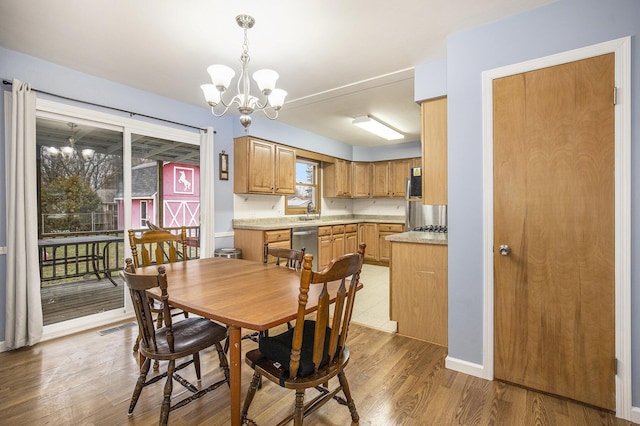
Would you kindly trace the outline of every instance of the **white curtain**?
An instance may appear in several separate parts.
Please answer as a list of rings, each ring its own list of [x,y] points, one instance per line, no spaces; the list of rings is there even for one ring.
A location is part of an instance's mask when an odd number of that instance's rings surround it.
[[[200,258],[206,258],[213,257],[215,248],[214,184],[216,180],[214,166],[215,162],[214,155],[214,128],[208,127],[206,132],[201,132],[200,143],[200,243]]]
[[[29,84],[14,79],[12,85],[10,121],[6,123],[5,152],[6,157],[7,239],[6,310],[5,344],[8,349],[34,345],[41,339],[43,331],[43,323],[40,293],[39,258],[37,229],[36,154],[36,97]]]

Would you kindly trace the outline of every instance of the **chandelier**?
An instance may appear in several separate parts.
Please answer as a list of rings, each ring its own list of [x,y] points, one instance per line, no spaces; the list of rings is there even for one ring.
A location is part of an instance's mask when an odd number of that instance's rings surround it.
[[[253,78],[256,82],[260,91],[264,97],[261,101],[257,96],[251,96],[251,85],[248,72],[248,66],[250,59],[248,51],[248,43],[247,30],[253,27],[255,19],[248,15],[239,15],[235,18],[237,23],[244,31],[243,52],[240,57],[242,68],[237,84],[237,94],[233,96],[229,102],[225,101],[224,96],[235,74],[233,69],[225,65],[211,65],[207,69],[213,83],[201,85],[206,101],[211,107],[212,114],[217,117],[224,115],[233,104],[237,105],[240,116],[240,121],[246,130],[251,124],[251,115],[255,110],[262,111],[270,120],[275,120],[278,116],[278,111],[282,108],[287,92],[281,89],[275,88],[276,82],[279,76],[277,72],[267,69],[258,70],[253,74]],[[214,108],[220,104],[225,108],[219,114]]]
[[[47,153],[52,157],[57,157],[61,153],[65,158],[69,158],[73,156],[76,149],[75,144],[77,140],[76,137],[76,129],[78,126],[77,124],[70,122],[66,124],[71,128],[71,135],[67,139],[67,145],[60,148],[55,147],[51,146],[46,148]],[[81,149],[81,156],[86,160],[90,160],[93,158],[95,151],[89,148]]]

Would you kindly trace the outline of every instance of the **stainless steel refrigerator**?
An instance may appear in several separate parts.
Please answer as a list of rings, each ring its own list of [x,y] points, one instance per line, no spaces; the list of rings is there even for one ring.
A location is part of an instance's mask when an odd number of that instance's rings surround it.
[[[405,231],[422,230],[428,226],[436,227],[443,230],[447,228],[447,205],[422,205],[422,183],[421,168],[412,168],[410,176],[407,180],[406,196],[405,198],[406,210]]]

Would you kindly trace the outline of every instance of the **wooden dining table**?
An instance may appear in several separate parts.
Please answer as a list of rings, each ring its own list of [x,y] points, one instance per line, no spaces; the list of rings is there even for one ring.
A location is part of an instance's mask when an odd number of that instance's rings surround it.
[[[229,329],[230,400],[231,425],[241,425],[240,417],[242,388],[241,377],[241,344],[242,328],[263,331],[296,319],[297,314],[300,277],[300,272],[259,262],[237,259],[216,257],[165,264],[168,284],[169,304],[186,311],[227,325]],[[312,286],[309,292],[307,308],[308,313],[316,311],[318,295],[321,286]],[[137,274],[157,275],[157,265],[135,269]],[[335,295],[339,283],[330,283],[329,294]],[[153,289],[152,293],[159,297],[159,289]]]

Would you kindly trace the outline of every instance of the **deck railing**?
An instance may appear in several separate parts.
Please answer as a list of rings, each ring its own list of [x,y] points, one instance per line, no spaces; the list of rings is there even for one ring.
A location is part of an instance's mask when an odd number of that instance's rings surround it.
[[[61,233],[42,234],[39,241],[40,253],[40,275],[42,283],[58,283],[76,281],[80,278],[95,274],[98,278],[110,277],[123,269],[124,265],[125,241],[125,233],[121,230],[116,231]],[[187,255],[189,259],[199,258],[199,226],[187,227],[187,234],[190,238],[191,243],[187,248]],[[180,228],[165,228],[170,231],[174,231]],[[142,232],[149,229],[140,229],[136,231]]]

